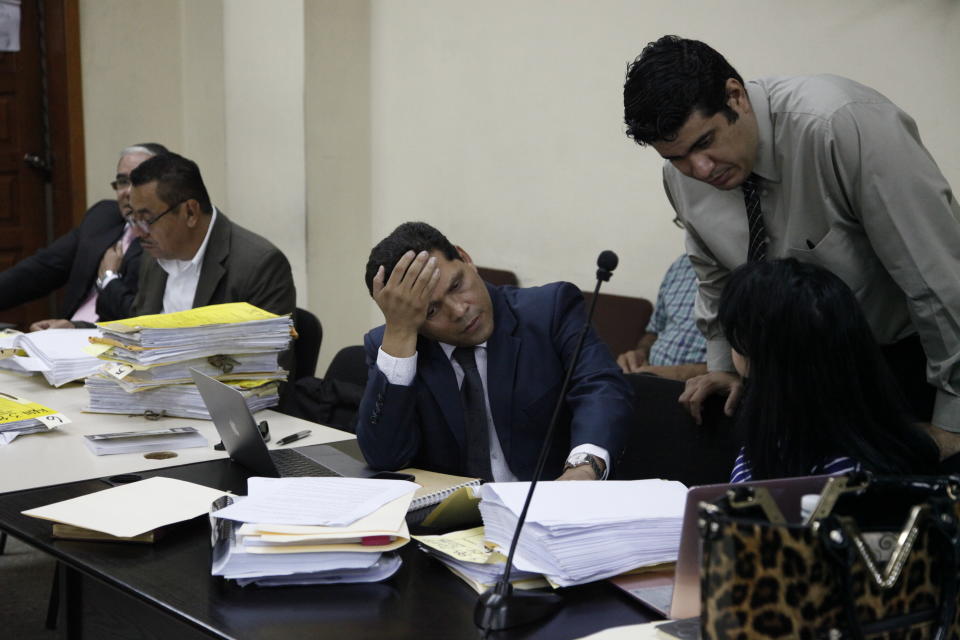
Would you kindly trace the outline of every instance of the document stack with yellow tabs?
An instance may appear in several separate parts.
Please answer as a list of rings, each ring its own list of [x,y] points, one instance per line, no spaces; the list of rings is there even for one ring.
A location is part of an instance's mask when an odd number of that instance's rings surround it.
[[[572,482],[542,482],[536,487],[514,558],[515,569],[543,574],[555,586],[568,586],[585,583],[616,575],[638,567],[677,560],[687,490],[682,483],[663,480],[640,480],[636,481]],[[481,499],[480,508],[487,538],[503,553],[507,553],[529,486],[527,482],[484,484],[480,490]]]
[[[504,573],[506,561],[505,557],[484,540],[484,528],[481,526],[440,535],[426,535],[414,536],[423,550],[441,562],[480,594],[494,586]],[[534,589],[550,586],[542,575],[515,569],[511,574],[511,582],[515,588]]]
[[[405,517],[417,485],[405,481],[349,478],[305,477],[276,479],[255,477],[248,480],[248,496],[224,500],[211,515],[214,544],[211,574],[235,580],[241,585],[270,586],[381,581],[395,574],[402,561],[393,551],[410,541]]]
[[[28,400],[0,392],[0,445],[9,444],[18,436],[34,433],[48,431],[70,422],[67,417],[54,410]]]
[[[194,368],[240,390],[253,412],[275,405],[278,399],[278,381],[286,379],[287,373],[278,363],[278,355],[288,347],[294,331],[290,315],[279,316],[245,303],[231,303],[198,308],[176,313],[151,315],[98,324],[100,335],[90,339],[101,360],[98,373],[87,378],[86,385],[90,400],[89,411],[106,413],[149,413],[192,418],[210,418],[209,414],[190,375],[190,369]]]

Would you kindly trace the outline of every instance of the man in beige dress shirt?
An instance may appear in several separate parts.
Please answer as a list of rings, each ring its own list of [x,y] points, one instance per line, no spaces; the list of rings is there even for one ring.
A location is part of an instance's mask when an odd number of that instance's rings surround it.
[[[713,393],[727,394],[726,412],[732,414],[742,388],[716,317],[719,296],[731,270],[747,260],[750,235],[742,186],[750,176],[758,183],[765,257],[792,257],[824,266],[842,278],[854,291],[910,402],[915,418],[939,427],[930,429],[945,455],[960,450],[960,210],[949,185],[922,142],[913,119],[875,90],[838,76],[774,77],[745,82],[721,55],[702,42],[666,36],[648,45],[628,70],[624,91],[626,131],[639,145],[651,145],[665,160],[663,176],[667,196],[687,230],[687,249],[700,281],[696,307],[699,325],[708,339],[708,374],[690,380],[681,399],[698,419],[702,401]]]

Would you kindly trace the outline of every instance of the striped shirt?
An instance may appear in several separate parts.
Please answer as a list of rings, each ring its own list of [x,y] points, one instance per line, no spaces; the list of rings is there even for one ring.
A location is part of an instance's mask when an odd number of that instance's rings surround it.
[[[860,470],[860,465],[854,459],[844,456],[840,456],[830,459],[824,463],[815,465],[809,470],[809,475],[838,475],[848,472]],[[735,462],[730,479],[730,483],[739,483],[753,480],[752,469],[750,463],[745,454],[745,449],[741,448]]]
[[[696,325],[694,314],[694,306],[698,285],[697,278],[688,257],[684,254],[674,261],[668,269],[660,286],[653,314],[645,331],[657,334],[657,338],[650,349],[648,360],[651,365],[668,366],[691,363],[701,363],[706,361],[706,340]]]

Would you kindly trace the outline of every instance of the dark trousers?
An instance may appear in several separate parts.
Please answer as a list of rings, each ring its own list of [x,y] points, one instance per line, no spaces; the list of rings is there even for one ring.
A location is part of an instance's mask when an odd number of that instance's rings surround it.
[[[936,393],[936,388],[927,382],[926,373],[927,358],[919,338],[916,334],[889,345],[882,345],[881,350],[893,376],[900,388],[907,410],[914,421],[923,422],[931,422]]]

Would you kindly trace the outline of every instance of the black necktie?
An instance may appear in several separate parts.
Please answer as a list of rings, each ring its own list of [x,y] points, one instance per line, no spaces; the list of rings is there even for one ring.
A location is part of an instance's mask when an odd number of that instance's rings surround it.
[[[465,415],[466,435],[466,468],[468,476],[477,477],[489,482],[493,479],[490,464],[489,437],[484,389],[475,358],[475,347],[457,347],[453,352],[453,357],[462,367],[464,374],[461,392]]]
[[[749,237],[747,257],[748,262],[762,261],[766,260],[766,247],[767,241],[760,202],[760,178],[752,173],[741,185],[747,214]]]

